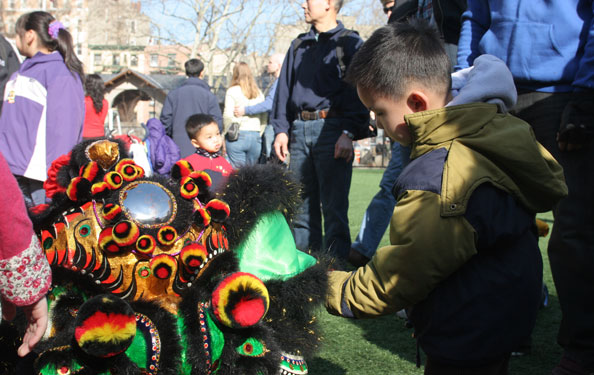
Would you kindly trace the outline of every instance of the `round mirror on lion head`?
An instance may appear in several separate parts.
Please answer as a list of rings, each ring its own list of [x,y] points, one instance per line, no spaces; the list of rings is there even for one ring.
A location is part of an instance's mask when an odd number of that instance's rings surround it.
[[[127,186],[120,191],[119,199],[119,203],[122,208],[125,215],[128,219],[136,223],[139,227],[148,228],[155,228],[169,224],[174,220],[177,212],[177,204],[175,198],[171,192],[160,184],[152,181],[138,181]]]

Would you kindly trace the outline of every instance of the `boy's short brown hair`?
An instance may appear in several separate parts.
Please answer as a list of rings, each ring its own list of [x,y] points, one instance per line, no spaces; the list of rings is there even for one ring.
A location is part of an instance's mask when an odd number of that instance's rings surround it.
[[[429,89],[444,95],[449,93],[451,86],[451,64],[437,30],[423,20],[414,19],[407,22],[396,22],[383,27],[375,31],[354,56],[347,72],[347,81],[353,85],[386,97],[401,98],[405,93],[408,86],[412,83],[418,83]]]

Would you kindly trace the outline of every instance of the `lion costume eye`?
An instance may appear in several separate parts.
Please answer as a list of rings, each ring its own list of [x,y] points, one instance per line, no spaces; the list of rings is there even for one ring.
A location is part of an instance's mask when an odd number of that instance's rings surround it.
[[[59,375],[69,375],[71,372],[70,367],[64,365],[57,368],[57,369],[56,373]]]
[[[264,343],[257,339],[253,338],[248,338],[244,343],[236,348],[236,352],[242,356],[253,357],[261,357],[265,355],[269,351],[266,347]]]

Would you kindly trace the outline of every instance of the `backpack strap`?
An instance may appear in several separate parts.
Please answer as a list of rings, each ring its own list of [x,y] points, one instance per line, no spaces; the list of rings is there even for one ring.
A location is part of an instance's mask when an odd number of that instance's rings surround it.
[[[340,77],[341,79],[345,76],[347,67],[344,61],[344,51],[347,38],[351,35],[359,35],[357,31],[348,29],[343,29],[340,33],[336,45],[336,53],[340,70]]]
[[[301,45],[304,41],[303,39],[300,39],[307,34],[304,33],[303,34],[299,34],[297,38],[292,41],[293,53],[293,60],[295,60],[297,54],[297,50]]]
[[[338,37],[335,50],[338,61],[340,72],[339,78],[341,79],[345,76],[347,67],[344,61],[345,54],[344,52],[347,38],[351,35],[359,35],[358,31],[348,29],[344,28],[346,29],[341,30]],[[295,59],[297,54],[297,50],[304,40],[299,38],[305,34],[301,34],[292,42],[293,50],[293,59]]]

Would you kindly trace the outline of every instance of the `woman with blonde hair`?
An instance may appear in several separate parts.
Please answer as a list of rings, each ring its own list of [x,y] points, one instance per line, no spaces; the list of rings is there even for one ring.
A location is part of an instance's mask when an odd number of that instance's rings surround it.
[[[267,113],[262,113],[254,115],[245,115],[237,117],[233,114],[235,106],[248,106],[256,104],[263,101],[264,97],[257,85],[249,67],[245,62],[240,62],[234,66],[231,84],[226,93],[224,107],[223,117],[227,156],[231,164],[234,168],[238,168],[244,165],[256,164],[261,152],[261,135],[266,122]],[[236,134],[236,130],[240,131],[237,138]]]

